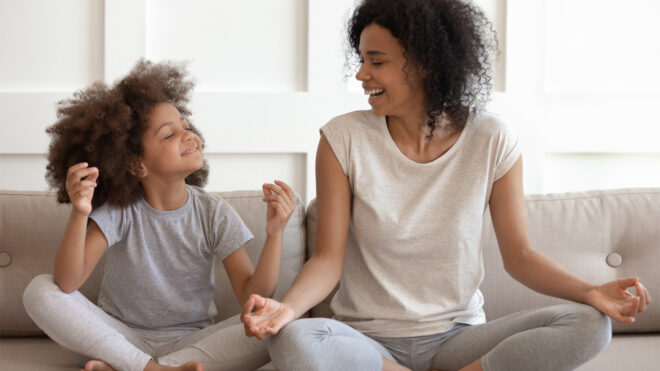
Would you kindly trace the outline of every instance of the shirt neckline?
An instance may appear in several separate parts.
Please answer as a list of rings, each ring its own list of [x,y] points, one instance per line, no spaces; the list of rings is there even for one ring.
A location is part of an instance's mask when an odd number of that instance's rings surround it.
[[[469,112],[466,123],[461,132],[458,139],[456,141],[447,151],[434,160],[427,163],[419,163],[409,158],[402,152],[394,141],[387,127],[387,123],[386,116],[377,117],[379,123],[379,127],[382,131],[386,139],[387,144],[390,148],[390,150],[396,153],[398,157],[411,164],[423,167],[432,166],[445,161],[447,158],[451,157],[453,153],[457,151],[471,127],[474,116],[473,112]]]
[[[185,204],[178,209],[170,210],[160,210],[156,209],[149,205],[143,197],[139,200],[143,210],[148,213],[152,215],[157,216],[167,217],[176,216],[186,212],[191,208],[192,203],[193,191],[189,185],[186,186],[188,193],[188,197]]]

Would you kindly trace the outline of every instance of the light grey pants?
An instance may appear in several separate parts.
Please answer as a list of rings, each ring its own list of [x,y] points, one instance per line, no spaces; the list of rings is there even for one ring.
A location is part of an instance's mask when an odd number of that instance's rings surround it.
[[[253,370],[269,362],[266,342],[246,337],[238,316],[203,329],[187,328],[164,331],[147,330],[132,328],[103,311],[77,291],[66,295],[54,282],[51,275],[41,275],[34,278],[24,292],[23,300],[27,312],[39,327],[58,344],[72,352],[76,361],[82,366],[89,359],[101,359],[117,370],[142,371],[149,360],[153,359],[164,365],[175,366],[191,361],[197,361],[203,364],[205,370]]]
[[[301,319],[291,322],[269,341],[269,351],[274,364],[279,370],[294,371],[349,370],[382,371],[382,356],[417,371],[436,369],[445,370],[457,370],[480,358],[485,371],[571,370],[592,358],[608,344],[611,338],[611,330],[609,318],[590,306],[579,304],[566,304],[517,313],[479,325],[472,326],[460,324],[445,333],[427,336],[402,338],[371,338],[338,321],[322,318]]]

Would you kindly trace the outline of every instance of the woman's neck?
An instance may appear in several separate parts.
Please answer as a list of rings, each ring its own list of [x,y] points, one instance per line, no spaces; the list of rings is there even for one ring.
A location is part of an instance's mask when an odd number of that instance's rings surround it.
[[[155,181],[145,179],[142,181],[142,185],[144,192],[144,199],[150,206],[157,210],[165,211],[178,209],[184,206],[188,199],[188,190],[184,181],[171,182]]]
[[[392,139],[403,154],[410,159],[419,163],[427,163],[436,159],[441,156],[451,148],[458,138],[462,130],[456,130],[447,119],[441,117],[432,131],[428,123],[428,117],[425,113],[405,117],[399,116],[387,116],[387,126]]]

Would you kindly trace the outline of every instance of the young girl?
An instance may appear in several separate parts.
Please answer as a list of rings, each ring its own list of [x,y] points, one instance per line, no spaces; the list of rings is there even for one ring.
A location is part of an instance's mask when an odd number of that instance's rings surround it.
[[[501,117],[481,111],[490,91],[490,47],[493,43],[490,24],[482,12],[467,0],[363,0],[357,7],[349,23],[349,42],[361,65],[355,77],[361,81],[372,110],[352,112],[335,118],[322,127],[316,160],[318,224],[316,249],[280,302],[254,296],[246,302],[242,316],[248,334],[262,338],[270,335],[269,350],[276,368],[289,371],[348,370],[572,370],[596,355],[611,339],[610,318],[628,323],[651,302],[646,289],[636,277],[594,285],[570,273],[532,248],[527,230],[523,196],[521,148],[513,130]],[[480,245],[485,208],[489,207],[505,268],[518,281],[539,292],[579,302],[516,313],[486,323],[479,288],[484,273]],[[294,320],[328,295],[340,279],[339,288],[332,301],[335,319],[315,318]],[[634,286],[635,295],[625,290]]]
[[[222,260],[237,299],[241,304],[253,293],[269,296],[273,295],[278,277],[283,230],[295,207],[292,189],[283,182],[263,185],[267,210],[267,238],[255,271],[243,246],[253,237],[233,208],[219,197],[209,195],[200,188],[205,182],[208,171],[202,156],[203,140],[188,120],[188,95],[193,86],[182,69],[171,65],[140,61],[126,77],[111,87],[98,83],[59,104],[57,123],[46,131],[53,137],[49,153],[48,180],[58,191],[58,201],[72,203],[70,217],[56,255],[54,274],[37,276],[25,290],[24,303],[29,316],[57,343],[87,360],[84,370],[231,370],[254,369],[269,361],[265,344],[245,337],[237,319],[212,324],[217,310],[214,304],[214,262],[217,256]],[[86,280],[104,253],[107,259],[97,307],[77,291]]]

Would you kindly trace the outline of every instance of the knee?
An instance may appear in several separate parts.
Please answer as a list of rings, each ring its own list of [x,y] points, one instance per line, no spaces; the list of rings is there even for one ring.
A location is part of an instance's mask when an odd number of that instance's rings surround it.
[[[268,340],[268,346],[271,356],[281,353],[280,350],[285,353],[290,353],[292,350],[296,352],[305,353],[305,349],[329,336],[331,332],[329,325],[325,323],[332,320],[324,318],[307,318],[295,320],[288,324],[279,331],[277,335],[271,336]]]
[[[28,314],[32,317],[42,308],[43,308],[46,297],[55,293],[62,293],[58,286],[54,283],[52,274],[41,274],[32,279],[32,281],[28,284],[23,293],[23,304]]]
[[[611,341],[612,332],[610,318],[591,306],[581,304],[576,306],[574,313],[576,317],[576,322],[579,326],[584,337],[585,344],[590,344],[594,351],[598,352],[605,348]]]

